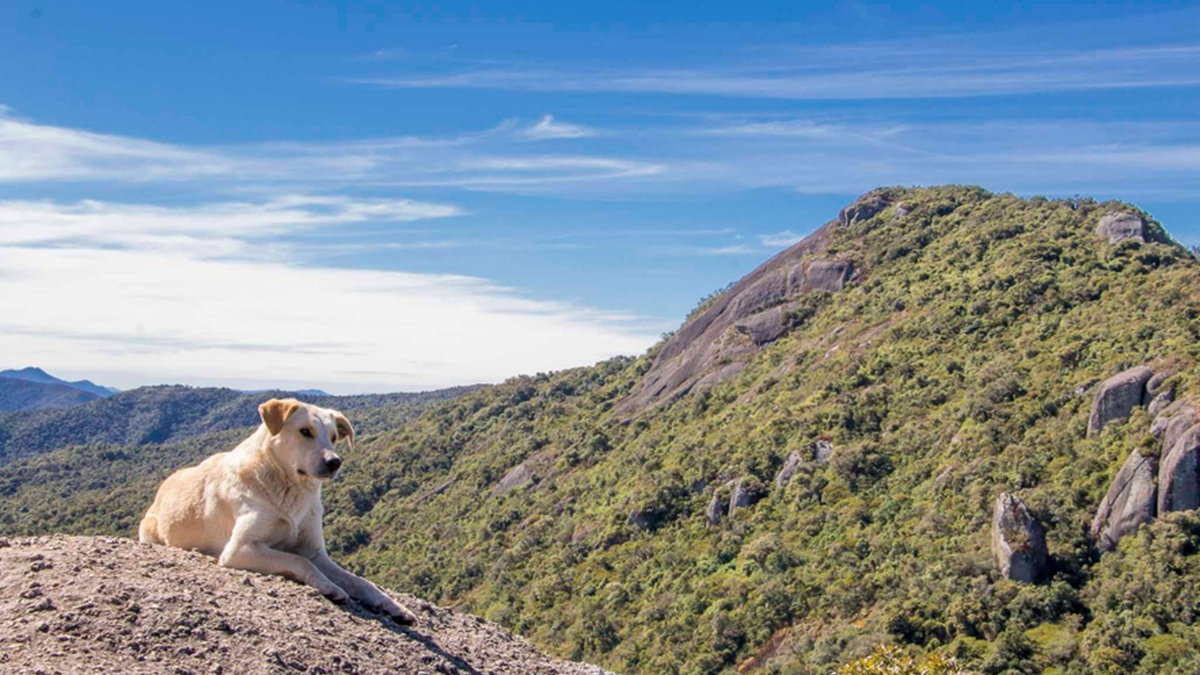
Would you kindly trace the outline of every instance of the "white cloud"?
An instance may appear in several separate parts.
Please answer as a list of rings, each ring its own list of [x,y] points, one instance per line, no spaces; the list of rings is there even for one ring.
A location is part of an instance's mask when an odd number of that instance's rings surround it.
[[[281,142],[201,148],[49,126],[0,115],[0,184],[57,181],[141,184],[183,182],[239,190],[271,187],[271,191],[354,186],[458,187],[463,189],[532,192],[541,186],[561,190],[566,186],[609,186],[634,178],[664,172],[662,163],[636,158],[621,158],[605,154],[563,155],[531,154],[529,141],[556,138],[583,138],[594,133],[586,127],[553,121],[549,116],[533,127],[522,129],[509,122],[483,132],[444,138],[374,138],[345,142]]]
[[[456,206],[401,199],[353,199],[343,196],[283,195],[261,202],[211,202],[188,207],[113,203],[89,200],[66,204],[49,201],[0,200],[0,245],[60,244],[64,242],[84,242],[103,245],[145,245],[151,242],[203,239],[214,241],[244,240],[265,235],[329,225],[372,222],[397,223],[459,215],[461,211]]]
[[[557,121],[550,115],[545,115],[538,123],[524,131],[526,137],[535,140],[570,139],[588,137],[596,135],[596,131],[586,126]]]
[[[293,198],[266,205],[203,205],[176,209],[100,203],[0,202],[0,352],[58,371],[123,373],[119,385],[159,382],[166,378],[238,385],[306,384],[348,391],[426,388],[480,381],[497,381],[516,374],[582,365],[613,355],[641,352],[655,340],[653,332],[640,330],[632,317],[555,302],[532,300],[476,277],[328,268],[306,264],[285,247],[263,250],[246,237],[295,225],[334,224],[409,213],[406,206],[361,205],[310,198]],[[304,210],[316,206],[333,207],[326,217]],[[20,231],[48,234],[20,236]]]
[[[774,248],[781,248],[790,246],[798,242],[803,239],[805,235],[800,234],[787,230],[771,234],[759,235],[759,239],[763,246]]]
[[[545,92],[624,92],[808,100],[908,99],[1006,95],[1087,90],[1193,86],[1200,83],[1200,76],[1195,75],[1200,46],[1189,44],[1146,47],[1109,46],[1100,49],[1039,52],[1014,50],[1009,41],[989,47],[983,39],[948,39],[935,48],[925,43],[897,42],[863,46],[776,50],[769,60],[756,59],[740,64],[669,68],[650,66],[597,67],[590,64],[506,69],[488,68],[424,75],[360,78],[351,82],[394,88],[477,88]]]

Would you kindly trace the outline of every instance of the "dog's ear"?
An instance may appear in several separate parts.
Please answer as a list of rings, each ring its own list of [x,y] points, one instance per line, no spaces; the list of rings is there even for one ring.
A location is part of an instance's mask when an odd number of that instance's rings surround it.
[[[355,436],[355,430],[347,418],[340,412],[334,411],[334,416],[337,434],[337,440],[340,441],[345,439],[349,439],[350,448],[352,449]]]
[[[260,416],[263,422],[267,427],[271,435],[277,435],[282,429],[285,422],[301,405],[296,399],[271,399],[260,405],[259,410]]]

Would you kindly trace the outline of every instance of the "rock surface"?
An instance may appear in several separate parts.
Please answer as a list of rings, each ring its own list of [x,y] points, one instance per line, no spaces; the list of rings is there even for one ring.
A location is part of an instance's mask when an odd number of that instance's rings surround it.
[[[758,348],[777,339],[787,331],[787,312],[794,307],[788,300],[811,291],[840,292],[851,279],[855,269],[853,261],[823,255],[836,228],[856,224],[874,216],[891,204],[883,196],[871,192],[840,211],[838,218],[824,225],[796,244],[778,254],[743,278],[690,320],[667,341],[639,386],[617,405],[617,413],[627,419],[648,408],[684,395],[696,387],[719,383],[735,375]]]
[[[1145,242],[1146,238],[1146,225],[1143,219],[1135,213],[1127,212],[1111,212],[1101,218],[1096,229],[1096,233],[1113,244],[1129,239],[1134,239]]]
[[[125,539],[58,536],[0,542],[0,673],[75,673],[272,675],[286,673],[333,674],[438,673],[444,675],[602,675],[606,672],[594,666],[558,661],[538,653],[528,642],[483,619],[438,608],[399,593],[397,598],[418,612],[417,625],[408,629],[353,605],[337,607],[309,588],[284,579],[225,569],[199,553],[139,544]]]
[[[1135,408],[1146,403],[1146,384],[1153,375],[1153,371],[1148,366],[1137,366],[1117,374],[1105,380],[1099,385],[1094,398],[1088,424],[1088,436],[1093,435],[1101,431],[1109,422],[1127,419]]]
[[[1030,512],[1021,499],[1009,493],[1001,493],[994,506],[992,526],[992,550],[1002,576],[1015,581],[1034,583],[1044,576],[1047,568],[1048,554],[1044,528]]]
[[[793,450],[785,459],[783,465],[774,478],[774,484],[777,489],[783,489],[791,480],[803,465],[803,454],[798,450]]]
[[[1170,447],[1164,446],[1164,455],[1159,471],[1157,511],[1159,515],[1173,511],[1184,511],[1200,508],[1200,425],[1193,425],[1175,439]]]
[[[1144,456],[1136,449],[1129,457],[1114,479],[1100,505],[1092,525],[1092,534],[1100,551],[1113,551],[1118,541],[1127,534],[1131,534],[1141,525],[1155,520],[1157,504],[1157,489],[1155,481],[1158,467],[1156,458]]]

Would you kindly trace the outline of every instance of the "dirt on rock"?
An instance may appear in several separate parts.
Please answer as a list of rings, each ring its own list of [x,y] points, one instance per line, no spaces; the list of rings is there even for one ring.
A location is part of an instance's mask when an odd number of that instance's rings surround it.
[[[249,675],[320,674],[608,675],[599,667],[556,660],[539,653],[526,641],[481,618],[438,608],[406,594],[392,594],[419,615],[415,627],[404,627],[355,605],[335,606],[311,588],[280,578],[222,568],[202,554],[114,538],[52,536],[32,539],[0,539],[0,674],[67,674],[86,673]]]

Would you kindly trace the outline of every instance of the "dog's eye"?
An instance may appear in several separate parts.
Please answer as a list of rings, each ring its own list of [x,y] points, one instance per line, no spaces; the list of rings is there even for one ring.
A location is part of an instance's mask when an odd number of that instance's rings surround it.
[[[306,428],[302,428],[300,431],[301,435],[307,438],[312,438],[313,435],[310,429]]]

